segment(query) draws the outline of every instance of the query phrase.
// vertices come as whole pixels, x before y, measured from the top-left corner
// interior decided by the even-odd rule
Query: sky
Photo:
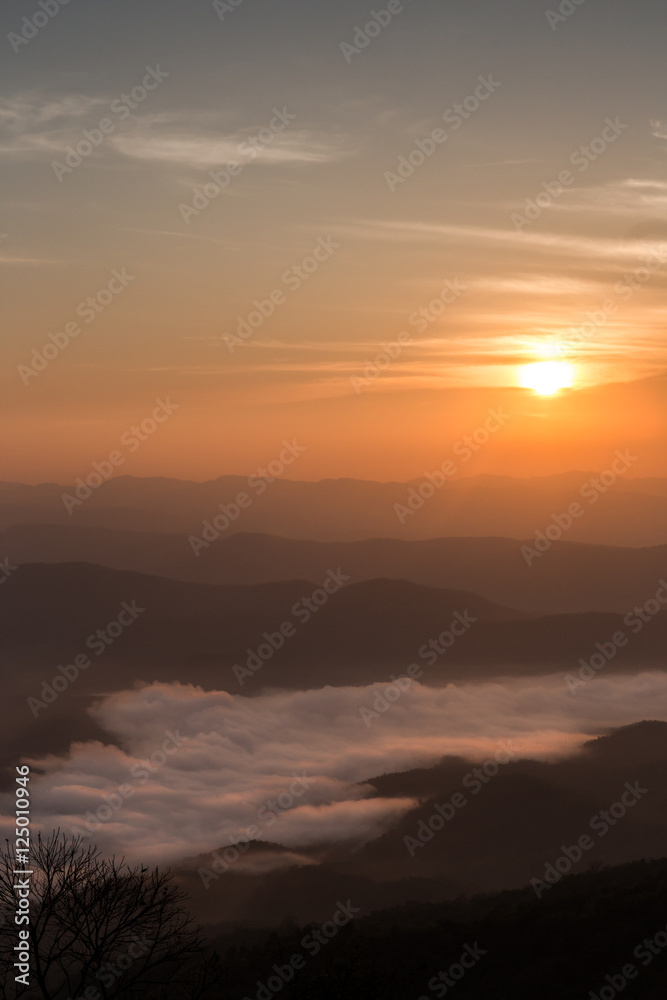
[[[667,475],[664,452],[666,368],[664,291],[667,262],[667,107],[664,96],[664,11],[652,0],[586,0],[578,5],[537,0],[407,0],[379,4],[201,0],[81,0],[5,1],[0,14],[0,164],[4,177],[0,199],[2,479],[71,482],[111,452],[126,429],[150,416],[158,400],[170,399],[178,410],[122,472],[203,480],[248,472],[274,456],[283,439],[307,436],[309,449],[294,478],[412,479],[483,422],[490,407],[504,406],[516,419],[467,471],[525,476],[605,467],[617,447],[642,449],[637,475]],[[553,396],[540,396],[521,384],[525,364],[567,361],[570,385]]]

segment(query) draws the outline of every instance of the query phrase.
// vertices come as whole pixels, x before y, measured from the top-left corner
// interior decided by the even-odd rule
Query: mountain
[[[606,545],[649,546],[667,544],[667,481],[659,479],[635,479],[585,472],[531,479],[485,476],[455,479],[434,488],[425,478],[405,483],[381,483],[347,479],[313,482],[227,477],[203,483],[164,479],[141,479],[119,475],[91,489],[82,481],[94,474],[96,484],[102,477],[91,469],[83,475],[80,486],[0,484],[0,530],[16,524],[73,524],[135,531],[202,536],[205,524],[221,515],[222,534],[231,535],[239,531],[322,541],[339,541],[372,538],[428,539],[435,537],[505,537],[528,540],[545,531],[576,502],[582,510],[563,534],[567,540]]]
[[[597,644],[623,629],[633,638],[615,652],[605,670],[619,672],[662,665],[667,634],[667,614],[663,611],[635,636],[619,615],[607,613],[537,616],[506,608],[470,592],[436,589],[398,580],[371,580],[357,583],[336,569],[314,581],[292,581],[246,586],[191,584],[84,564],[26,565],[13,572],[0,603],[1,654],[23,670],[15,680],[19,688],[88,650],[114,666],[81,674],[78,691],[100,689],[102,683],[115,689],[141,681],[186,681],[240,694],[242,686],[233,666],[266,661],[248,687],[252,694],[266,686],[299,689],[336,685],[363,685],[386,679],[392,671],[403,673],[415,660],[425,667],[425,683],[442,684],[448,681],[507,675],[544,674],[566,667],[573,670],[581,657],[595,653]],[[443,634],[437,655],[426,645]],[[112,623],[111,636],[94,637]]]
[[[343,997],[373,1000],[403,1000],[407,997],[433,998],[453,995],[464,1000],[572,1000],[626,997],[630,1000],[662,1000],[667,980],[664,951],[665,923],[664,900],[667,889],[667,860],[640,862],[567,876],[540,900],[530,887],[433,904],[416,900],[370,914],[363,910],[328,939],[320,925],[339,913],[339,900],[347,907],[346,892],[332,892],[327,915],[312,921],[290,919],[271,931],[231,929],[211,936],[210,946],[221,958],[228,995],[266,999],[271,995],[265,984],[281,982],[275,970],[289,969],[292,956],[303,959],[280,989],[285,1000],[338,1000]],[[352,895],[349,904],[359,910],[359,901]]]
[[[495,602],[528,611],[551,614],[590,611],[615,611],[623,614],[655,595],[662,578],[667,578],[667,545],[648,548],[595,546],[567,541],[556,542],[543,556],[528,563],[518,541],[505,538],[438,538],[423,540],[374,539],[345,542],[317,542],[241,532],[222,538],[195,556],[186,537],[155,532],[126,532],[83,525],[15,525],[0,534],[0,550],[16,565],[33,562],[88,562],[119,570],[129,570],[189,582],[220,584],[265,584],[293,579],[312,580],[322,579],[331,567],[341,567],[356,583],[378,578],[399,579],[430,587],[472,591]]]
[[[368,780],[380,796],[415,797],[420,804],[392,824],[381,836],[362,847],[337,843],[316,848],[281,848],[278,844],[255,843],[224,870],[214,864],[226,858],[225,848],[176,864],[179,881],[188,890],[198,917],[209,924],[276,926],[290,916],[302,922],[326,920],[333,899],[350,897],[364,915],[380,907],[532,886],[533,898],[550,899],[554,890],[545,872],[586,834],[589,839],[579,853],[570,849],[571,863],[562,865],[564,874],[663,856],[667,826],[664,791],[667,780],[667,723],[641,722],[596,740],[571,756],[552,763],[517,759],[483,771],[487,762],[448,757],[437,766]],[[457,794],[464,803],[448,810]]]
[[[470,592],[426,587],[403,580],[347,581],[337,568],[314,580],[247,585],[194,584],[85,564],[27,564],[16,569],[5,583],[0,604],[0,666],[13,681],[1,711],[7,755],[65,752],[73,739],[108,739],[86,710],[95,696],[145,683],[189,683],[250,698],[268,689],[308,690],[314,688],[367,685],[405,674],[413,663],[421,668],[420,683],[434,686],[493,678],[578,672],[581,657],[590,658],[615,632],[628,629],[622,617],[611,612],[540,616],[507,608]],[[605,664],[605,675],[664,667],[667,615],[663,610]],[[76,680],[66,697],[53,698],[49,685],[65,671]],[[428,645],[437,640],[437,653]],[[43,709],[45,697],[54,701]]]

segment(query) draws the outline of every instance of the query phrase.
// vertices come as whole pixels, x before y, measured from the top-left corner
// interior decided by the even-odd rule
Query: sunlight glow
[[[554,395],[561,389],[571,387],[575,379],[575,373],[574,366],[567,362],[555,361],[546,361],[526,365],[521,370],[521,385],[525,388],[533,389],[538,395]]]

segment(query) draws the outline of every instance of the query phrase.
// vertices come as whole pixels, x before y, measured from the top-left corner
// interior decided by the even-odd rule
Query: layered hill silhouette
[[[660,1000],[664,995],[667,976],[662,948],[665,927],[664,900],[667,889],[667,860],[623,865],[566,877],[541,900],[528,888],[441,903],[412,902],[368,915],[359,915],[314,955],[313,941],[321,930],[317,923],[289,921],[273,931],[230,930],[212,937],[211,944],[224,959],[226,986],[233,995],[256,997],[259,983],[264,983],[295,954],[305,956],[302,971],[280,991],[287,1000],[337,1000],[341,997],[363,997],[372,1000],[402,1000],[406,997],[445,997],[452,990],[463,1000],[575,1000],[623,995],[631,1000]]]
[[[74,524],[143,532],[148,531],[201,536],[206,522],[211,521],[245,492],[251,504],[228,519],[227,535],[241,531],[323,541],[381,538],[425,539],[442,536],[531,538],[539,530],[543,531],[574,502],[580,503],[584,512],[567,531],[567,540],[609,545],[648,546],[667,544],[667,481],[662,479],[601,479],[597,472],[574,472],[556,476],[528,479],[486,476],[463,478],[448,482],[423,501],[418,492],[426,478],[406,483],[382,483],[348,479],[302,482],[280,479],[270,482],[230,476],[203,483],[166,479],[115,477],[91,489],[83,483],[66,485],[46,484],[34,486],[0,483],[0,529],[17,524]]]
[[[341,566],[355,583],[382,578],[404,580],[431,587],[472,591],[493,601],[524,610],[551,614],[590,611],[626,612],[654,595],[661,579],[667,578],[667,545],[645,548],[596,546],[560,540],[529,564],[518,541],[506,538],[438,538],[423,540],[374,539],[346,542],[317,542],[241,532],[222,538],[195,556],[185,536],[147,532],[127,532],[84,525],[15,525],[0,534],[0,548],[14,564],[32,563],[84,562],[189,582],[220,584],[262,584],[296,579],[317,580],[324,577],[330,568]]]
[[[267,689],[305,690],[330,686],[360,686],[389,680],[392,674],[403,675],[413,662],[423,668],[421,684],[432,685],[505,677],[572,673],[618,630],[625,629],[630,639],[605,666],[605,674],[664,668],[667,613],[659,613],[635,636],[619,614],[596,612],[545,616],[508,608],[467,591],[428,587],[402,580],[347,581],[337,590],[338,568],[315,579],[250,585],[218,585],[189,583],[86,564],[23,564],[7,580],[0,603],[0,665],[13,680],[3,708],[6,754],[64,752],[72,739],[104,738],[86,710],[95,696],[154,682],[186,682],[251,698]],[[44,688],[79,656],[86,655],[94,668],[80,670],[75,685],[40,714],[35,725],[29,698],[41,698]],[[430,641],[450,632],[439,652],[435,655],[427,648]],[[334,592],[328,595],[321,585],[327,580]]]
[[[104,662],[114,662],[113,676],[103,680],[115,688],[139,681],[186,680],[223,690],[241,690],[232,666],[246,663],[248,654],[269,643],[275,650],[257,676],[257,690],[265,686],[303,689],[329,685],[366,684],[381,680],[417,660],[428,665],[428,683],[506,675],[544,674],[564,666],[574,667],[614,633],[625,628],[630,640],[613,658],[606,669],[620,671],[662,665],[667,634],[667,612],[661,611],[634,636],[619,614],[598,613],[540,616],[506,608],[470,592],[438,589],[399,580],[372,580],[356,583],[335,569],[325,578],[244,586],[192,584],[83,564],[27,565],[15,571],[0,603],[0,625],[3,654],[27,665],[33,660],[42,671],[86,651],[88,637],[117,619],[125,602],[139,607],[135,617],[111,642],[104,643]],[[421,647],[453,628],[454,641],[446,640],[449,649],[431,658]],[[100,683],[100,670],[82,675],[81,686]],[[329,595],[321,585],[331,583]]]
[[[485,778],[477,792],[472,762],[450,756],[435,767],[368,779],[382,797],[413,797],[421,803],[364,848],[341,845],[281,849],[279,845],[259,842],[224,871],[213,868],[226,846],[176,865],[182,884],[188,889],[199,917],[210,924],[267,926],[269,918],[276,927],[289,916],[301,922],[328,920],[332,899],[352,898],[362,915],[378,908],[416,901],[431,902],[484,892],[516,889],[532,884],[533,898],[549,898],[557,881],[544,880],[547,869],[586,833],[591,843],[563,874],[663,856],[667,827],[665,792],[667,773],[667,722],[641,722],[591,742],[577,754],[552,764],[520,759],[501,765],[497,774]],[[449,819],[428,823],[459,792],[467,801]],[[258,865],[262,857],[270,857],[274,868]],[[617,809],[623,797],[633,805]]]

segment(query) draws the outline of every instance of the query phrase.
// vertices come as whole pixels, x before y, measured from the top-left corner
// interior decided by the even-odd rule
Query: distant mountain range
[[[620,614],[599,612],[542,616],[505,608],[470,592],[438,589],[399,580],[344,581],[331,595],[322,588],[324,578],[244,586],[192,584],[83,564],[27,565],[16,570],[0,601],[0,625],[3,653],[21,663],[32,662],[44,675],[86,648],[88,637],[117,618],[124,602],[136,603],[141,608],[135,620],[105,647],[104,663],[114,661],[113,676],[104,678],[104,686],[116,689],[136,681],[186,680],[220,690],[241,691],[232,665],[245,664],[249,653],[270,642],[276,650],[265,658],[271,662],[256,676],[253,693],[265,686],[301,689],[329,685],[366,684],[385,679],[391,671],[402,671],[414,660],[428,665],[428,683],[506,675],[545,674],[565,666],[570,669],[618,630],[624,629],[631,639],[612,659],[606,670],[632,671],[636,667],[662,666],[667,635],[667,615],[664,611],[634,635]],[[432,657],[421,648],[453,628],[446,654]],[[78,689],[101,685],[100,669],[82,676]],[[337,570],[327,579],[337,581]]]
[[[376,538],[428,539],[435,537],[504,537],[528,540],[547,528],[574,503],[579,503],[583,511],[563,536],[568,540],[604,545],[649,546],[667,544],[667,479],[602,478],[596,472],[576,472],[534,479],[482,476],[452,480],[439,488],[431,487],[425,477],[410,483],[382,483],[348,479],[301,482],[280,479],[270,482],[230,476],[203,483],[166,479],[118,477],[105,481],[91,469],[83,471],[79,486],[0,484],[0,530],[17,524],[72,524],[130,531],[202,536],[205,524],[221,514],[221,503],[232,515],[223,533],[226,537],[240,531],[322,541],[337,541]],[[93,489],[84,484],[92,472],[98,485]],[[242,510],[237,503],[241,493],[250,499]]]
[[[408,581],[425,586],[472,591],[498,603],[528,611],[552,614],[591,611],[614,611],[623,614],[654,596],[661,578],[667,578],[667,545],[644,548],[596,546],[562,540],[528,565],[518,541],[506,538],[437,538],[426,540],[373,539],[348,542],[313,542],[259,534],[239,533],[223,537],[195,556],[185,536],[147,532],[133,532],[72,524],[64,525],[29,524],[10,527],[0,534],[0,555],[6,554],[15,565],[30,563],[84,562],[194,583],[227,584],[263,584],[298,579],[316,582],[338,566],[356,583],[383,578]]]

